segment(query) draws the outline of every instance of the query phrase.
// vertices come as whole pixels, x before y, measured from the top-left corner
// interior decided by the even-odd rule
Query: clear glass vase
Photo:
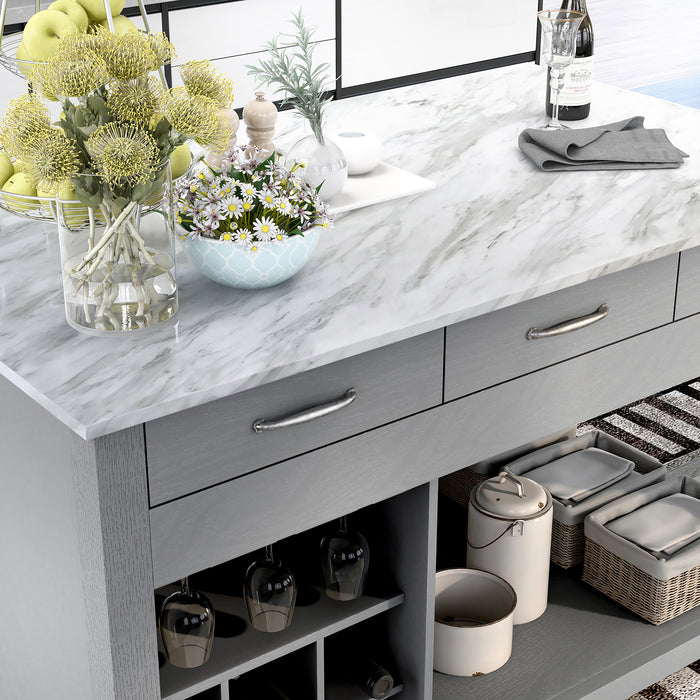
[[[193,668],[203,665],[209,658],[213,644],[215,627],[215,613],[210,601],[205,595],[189,587],[188,578],[181,580],[181,589],[172,594],[163,602],[159,618],[159,628],[162,640],[168,659],[172,665],[182,668]]]
[[[120,331],[130,331],[151,327],[175,317],[178,306],[175,251],[167,197],[157,196],[154,201],[144,205],[133,202],[118,202],[105,193],[99,207],[93,209],[75,201],[68,202],[59,200],[55,202],[60,245],[66,319],[71,326],[83,332],[100,335]]]
[[[290,149],[285,158],[284,166],[290,169],[294,163],[304,163],[303,176],[307,183],[315,188],[321,186],[319,193],[320,198],[325,201],[330,199],[341,191],[347,180],[348,174],[347,160],[338,145],[326,138],[320,140],[313,134],[305,137],[295,143]]]
[[[347,520],[344,515],[340,520],[337,530],[323,538],[320,545],[324,588],[326,596],[334,600],[347,601],[355,599],[362,595],[369,566],[370,555],[368,543],[361,533],[347,527]]]
[[[266,547],[264,558],[251,564],[246,573],[244,588],[244,597],[251,624],[256,630],[264,632],[278,632],[287,628],[291,623],[296,602],[297,586],[294,574],[275,557],[271,545]]]

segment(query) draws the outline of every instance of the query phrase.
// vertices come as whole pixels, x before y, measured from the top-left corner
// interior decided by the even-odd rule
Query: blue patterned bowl
[[[260,243],[260,252],[254,255],[246,252],[239,246],[229,242],[192,236],[183,237],[183,246],[191,262],[205,276],[220,284],[231,287],[245,289],[264,288],[278,284],[290,278],[304,266],[317,244],[322,228],[317,226],[309,230],[302,236],[292,236],[282,245],[271,243]]]

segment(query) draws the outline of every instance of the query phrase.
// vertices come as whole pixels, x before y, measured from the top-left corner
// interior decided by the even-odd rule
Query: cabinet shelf
[[[495,672],[475,678],[460,678],[434,672],[434,697],[491,700],[516,697],[520,700],[571,700],[578,698],[602,700],[627,697],[676,668],[680,668],[700,655],[700,607],[658,626],[649,624],[580,581],[578,567],[567,572],[553,566],[550,575],[549,604],[543,616],[531,623],[514,626],[512,659]]]
[[[328,700],[367,700],[367,695],[362,692],[358,687],[342,683],[330,681],[326,683],[325,690],[325,695]],[[403,691],[403,685],[398,684],[386,695],[386,699],[398,696]]]
[[[199,692],[226,681],[362,621],[401,605],[405,597],[402,592],[385,597],[365,596],[353,601],[341,602],[331,600],[322,595],[313,605],[296,608],[292,624],[288,629],[278,633],[265,633],[254,630],[249,623],[243,634],[230,638],[215,638],[210,659],[205,665],[194,669],[179,669],[167,663],[160,669],[161,700],[186,700]],[[215,609],[247,619],[243,598],[207,593]]]

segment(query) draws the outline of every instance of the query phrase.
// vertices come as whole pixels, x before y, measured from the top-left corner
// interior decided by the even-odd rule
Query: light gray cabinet
[[[512,659],[502,670],[477,682],[432,674],[432,606],[438,537],[437,478],[700,374],[700,313],[673,321],[678,254],[312,371],[92,441],[77,438],[3,378],[1,432],[10,469],[30,469],[35,490],[52,489],[38,514],[27,511],[32,489],[25,488],[17,504],[6,496],[7,532],[15,519],[23,533],[15,549],[51,533],[57,556],[43,564],[41,551],[27,551],[25,565],[9,578],[17,596],[25,586],[35,596],[44,589],[34,581],[60,558],[68,564],[60,579],[68,649],[56,644],[40,653],[73,659],[71,668],[58,676],[58,698],[129,700],[229,700],[236,697],[237,677],[258,672],[270,676],[292,666],[294,681],[308,700],[342,699],[331,662],[337,642],[352,632],[385,639],[401,683],[397,697],[413,700],[510,697],[535,698],[543,678],[549,698],[620,698],[699,656],[700,613],[693,611],[655,629],[612,606],[596,602],[572,576],[553,576],[550,608],[542,622],[519,627]],[[373,588],[349,605],[323,600],[299,611],[291,628],[275,636],[249,631],[230,639],[216,639],[211,662],[196,670],[159,669],[154,598],[182,576],[216,572],[254,559],[264,545],[277,541],[313,562],[321,531],[347,513],[372,546]],[[354,386],[357,399],[329,415],[258,435],[251,427],[257,418],[277,419],[336,399]],[[527,342],[525,326],[547,326],[571,319],[604,302],[612,310],[607,318],[566,335]],[[223,578],[212,595],[219,610],[242,615],[241,577]],[[593,652],[564,673],[543,671],[551,656],[573,654],[580,638]],[[46,688],[29,673],[12,676],[8,697],[44,697]],[[53,607],[47,583],[47,597],[38,596],[26,616],[29,629],[41,630]],[[555,658],[554,668],[566,667],[570,656]],[[22,662],[18,650],[8,649],[8,659]],[[598,668],[599,656],[610,660],[605,669]]]

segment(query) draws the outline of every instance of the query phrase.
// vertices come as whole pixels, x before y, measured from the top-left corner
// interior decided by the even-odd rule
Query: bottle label
[[[564,82],[564,86],[559,95],[559,106],[578,106],[587,104],[591,102],[592,82],[593,56],[587,57],[578,57],[569,65],[565,69]],[[553,103],[553,97],[550,92],[550,103]]]

